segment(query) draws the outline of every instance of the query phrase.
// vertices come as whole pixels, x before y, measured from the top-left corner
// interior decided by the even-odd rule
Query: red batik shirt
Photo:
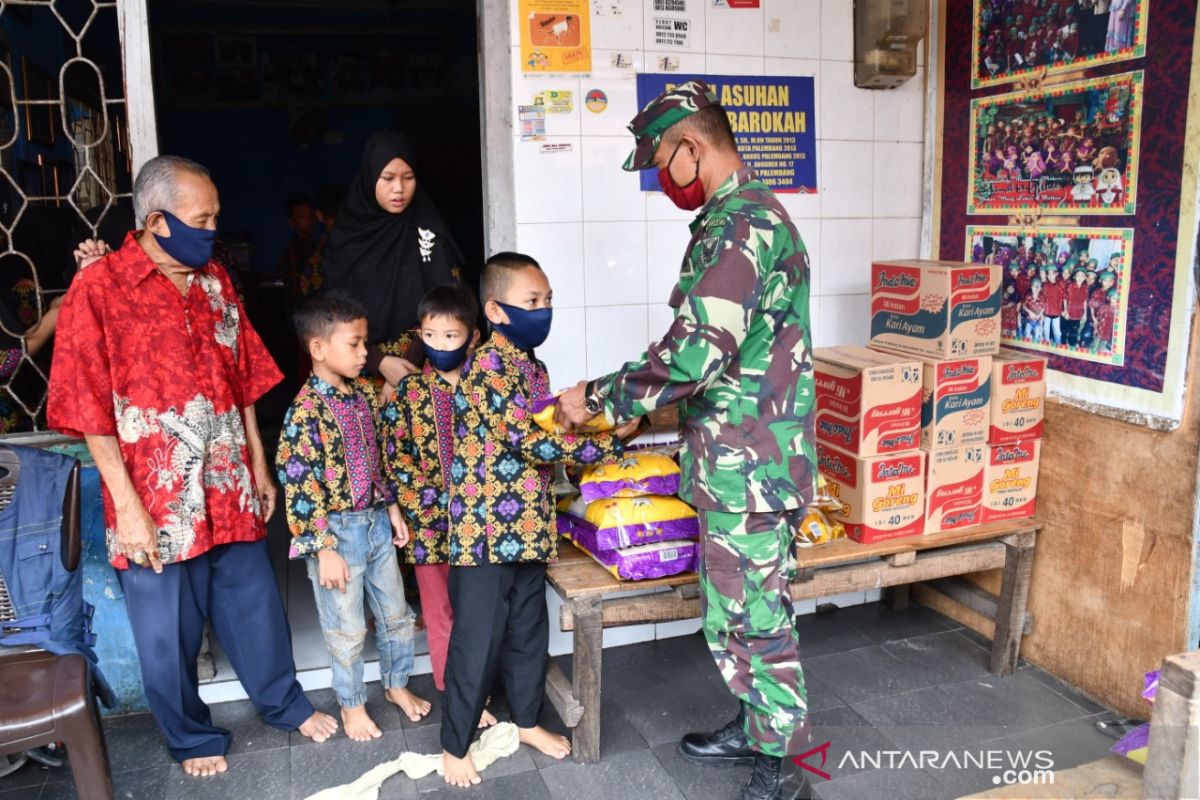
[[[226,272],[212,262],[190,274],[185,295],[157,268],[130,233],[121,248],[78,274],[64,300],[58,323],[47,411],[48,425],[69,435],[114,435],[134,487],[158,529],[158,551],[166,564],[193,558],[220,544],[258,540],[266,535],[247,449],[242,413],[283,377],[248,321]],[[107,487],[103,488],[108,553],[115,568],[127,568],[127,559],[116,553],[115,512]]]

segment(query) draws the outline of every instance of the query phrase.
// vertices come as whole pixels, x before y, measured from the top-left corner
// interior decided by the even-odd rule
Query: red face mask
[[[660,185],[664,193],[678,208],[688,211],[695,210],[701,207],[705,201],[705,195],[703,186],[699,179],[699,160],[696,164],[696,173],[692,181],[682,187],[676,184],[670,174],[670,166],[682,143],[676,146],[666,167],[660,168],[658,175]]]

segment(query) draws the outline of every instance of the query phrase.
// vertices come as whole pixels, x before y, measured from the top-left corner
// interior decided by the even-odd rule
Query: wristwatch
[[[601,414],[604,410],[604,398],[606,393],[598,392],[596,380],[589,380],[585,386],[585,396],[584,401],[585,407],[588,413],[594,416]]]

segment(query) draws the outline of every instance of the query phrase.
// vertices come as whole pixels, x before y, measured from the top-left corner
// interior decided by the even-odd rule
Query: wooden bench
[[[1028,625],[1026,606],[1035,543],[1040,524],[1030,519],[935,534],[905,538],[864,545],[847,539],[799,551],[796,580],[790,585],[793,600],[814,599],[877,588],[900,587],[892,593],[893,608],[906,604],[908,584],[924,582],[996,623],[989,668],[998,675],[1010,675],[1016,668],[1022,636]],[[546,684],[548,698],[566,725],[573,729],[573,750],[576,761],[589,764],[599,762],[602,637],[604,628],[698,618],[701,612],[697,574],[693,573],[640,582],[621,581],[568,542],[562,541],[557,562],[548,566],[548,582],[564,601],[559,620],[562,631],[573,631],[573,673],[570,681],[555,663],[549,663]],[[940,580],[993,568],[1004,569],[1001,595],[997,598],[966,582],[942,584]],[[629,595],[650,590],[655,593]]]

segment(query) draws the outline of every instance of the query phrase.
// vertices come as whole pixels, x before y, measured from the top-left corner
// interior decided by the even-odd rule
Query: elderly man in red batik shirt
[[[243,686],[268,723],[323,742],[337,730],[333,718],[314,711],[296,679],[289,630],[266,546],[265,525],[277,502],[255,416],[254,403],[282,377],[247,319],[226,273],[211,261],[219,207],[218,193],[205,168],[184,158],[160,155],[141,168],[133,189],[134,212],[144,227],[79,274],[67,294],[60,315],[47,411],[50,427],[85,439],[102,477],[108,554],[124,592],[148,701],[170,749],[189,775],[224,773],[231,734],[214,724],[198,693],[196,663],[204,622],[209,619]]]

